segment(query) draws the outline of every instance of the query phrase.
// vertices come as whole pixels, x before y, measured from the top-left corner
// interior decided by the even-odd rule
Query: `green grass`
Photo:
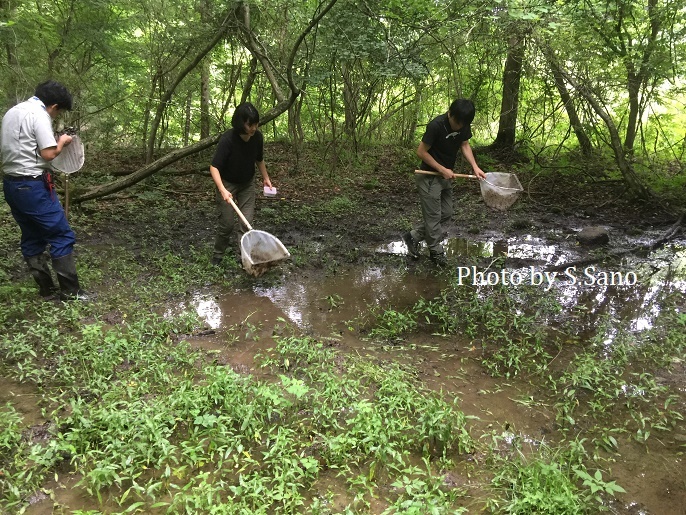
[[[681,310],[681,295],[667,289],[656,302],[662,310],[651,328],[638,333],[632,329],[632,321],[608,317],[597,319],[594,333],[583,340],[576,334],[574,325],[561,323],[561,309],[554,297],[526,288],[451,286],[433,299],[422,299],[413,306],[400,312],[390,307],[384,310],[370,310],[366,323],[371,339],[394,340],[400,347],[405,339],[410,343],[419,331],[455,337],[474,349],[481,348],[480,364],[493,377],[508,380],[516,377],[530,385],[530,392],[520,404],[533,408],[541,405],[556,418],[556,430],[550,442],[541,442],[539,448],[523,453],[514,433],[507,438],[516,440],[507,453],[502,451],[503,436],[496,436],[486,448],[490,469],[495,472],[493,483],[495,493],[486,503],[494,513],[594,513],[605,510],[606,499],[624,490],[605,476],[599,469],[620,459],[624,450],[636,442],[648,448],[649,443],[669,438],[683,423],[683,394],[657,377],[686,359],[686,316]],[[408,344],[408,355],[412,355],[413,345]],[[582,441],[576,439],[579,434],[586,436]]]
[[[464,492],[441,489],[443,474],[433,461],[459,459],[474,448],[467,421],[457,402],[422,387],[412,372],[389,363],[339,355],[312,338],[293,335],[276,338],[272,349],[261,357],[267,380],[239,373],[217,364],[182,341],[178,335],[191,333],[201,325],[191,311],[163,316],[151,309],[186,294],[190,285],[212,280],[218,272],[208,264],[206,253],[189,249],[182,257],[164,249],[134,255],[118,247],[83,252],[79,267],[85,280],[104,282],[103,291],[94,303],[42,303],[31,285],[12,285],[2,289],[4,308],[0,314],[0,374],[18,382],[33,385],[40,392],[39,405],[50,422],[49,439],[35,443],[22,437],[25,426],[11,403],[3,408],[0,438],[3,458],[0,479],[0,508],[15,513],[27,506],[28,498],[50,479],[75,475],[78,486],[108,512],[145,513],[151,511],[201,513],[218,509],[223,513],[326,513],[333,486],[322,480],[323,473],[335,472],[337,487],[346,490],[350,513],[367,510],[375,498],[381,499],[390,513],[398,509],[414,512],[456,513]],[[100,320],[104,313],[116,313],[120,322],[113,325]],[[385,485],[397,481],[400,486],[389,490]]]
[[[603,480],[602,472],[598,470],[592,475],[585,469],[578,453],[578,445],[554,450],[544,444],[526,455],[516,444],[510,455],[506,457],[496,456],[493,465],[497,471],[492,481],[494,496],[489,502],[489,506],[493,512],[515,515],[541,514],[558,515],[595,513],[604,505],[600,493],[611,495],[625,492],[623,488],[612,481],[607,482]]]

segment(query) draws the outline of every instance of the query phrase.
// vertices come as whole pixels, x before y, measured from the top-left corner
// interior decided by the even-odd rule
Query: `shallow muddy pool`
[[[451,273],[437,273],[426,257],[417,262],[407,258],[403,242],[395,241],[377,248],[382,264],[357,268],[338,275],[285,276],[275,285],[257,279],[252,287],[242,291],[197,293],[190,304],[176,307],[180,309],[193,308],[205,322],[208,331],[189,338],[191,344],[215,355],[217,359],[236,368],[255,371],[254,355],[272,345],[271,334],[280,334],[286,325],[331,342],[343,351],[383,359],[391,359],[413,364],[424,384],[458,397],[464,412],[480,418],[473,424],[481,432],[513,431],[529,442],[556,441],[555,413],[539,397],[536,385],[521,379],[491,378],[480,364],[480,348],[466,337],[411,333],[401,341],[387,342],[370,339],[364,327],[371,314],[384,309],[403,310],[412,306],[421,298],[434,299],[455,275]],[[550,241],[528,236],[490,241],[446,240],[445,247],[453,270],[466,287],[501,283],[532,286],[554,296],[563,308],[557,317],[546,321],[552,328],[563,324],[573,327],[579,342],[597,329],[600,319],[621,320],[637,333],[651,328],[663,308],[661,301],[668,295],[686,294],[686,245],[676,242],[642,258],[630,257],[610,265],[586,265],[553,273],[550,268],[579,259],[580,250],[568,241]],[[679,515],[686,513],[686,468],[683,455],[686,434],[682,425],[671,444],[655,438],[645,445],[629,440],[612,459],[611,477],[627,490],[620,503],[609,507],[616,513]],[[682,409],[686,398],[686,380],[683,367],[668,377],[679,397]],[[604,338],[610,349],[615,332],[609,323]]]

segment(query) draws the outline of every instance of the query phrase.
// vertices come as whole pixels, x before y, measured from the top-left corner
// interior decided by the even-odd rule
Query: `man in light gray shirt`
[[[75,237],[56,194],[50,171],[50,163],[72,140],[71,136],[64,134],[55,139],[51,123],[61,112],[72,108],[72,96],[65,86],[55,81],[48,81],[38,85],[33,97],[11,108],[3,117],[0,138],[0,153],[4,175],[3,183],[4,195],[14,217],[21,230],[21,250],[30,271],[37,283],[42,297],[51,299],[56,291],[45,252],[48,247],[53,267],[59,283],[59,295],[62,300],[85,297],[78,280],[73,253]]]

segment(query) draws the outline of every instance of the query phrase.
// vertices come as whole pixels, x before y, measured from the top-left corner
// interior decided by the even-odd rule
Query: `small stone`
[[[583,245],[601,245],[609,243],[609,234],[606,228],[598,226],[584,227],[577,235],[578,242]]]

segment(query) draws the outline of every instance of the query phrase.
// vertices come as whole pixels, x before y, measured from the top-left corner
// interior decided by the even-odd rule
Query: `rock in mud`
[[[596,226],[584,227],[577,235],[578,242],[583,245],[601,245],[609,243],[609,233],[604,227]]]

